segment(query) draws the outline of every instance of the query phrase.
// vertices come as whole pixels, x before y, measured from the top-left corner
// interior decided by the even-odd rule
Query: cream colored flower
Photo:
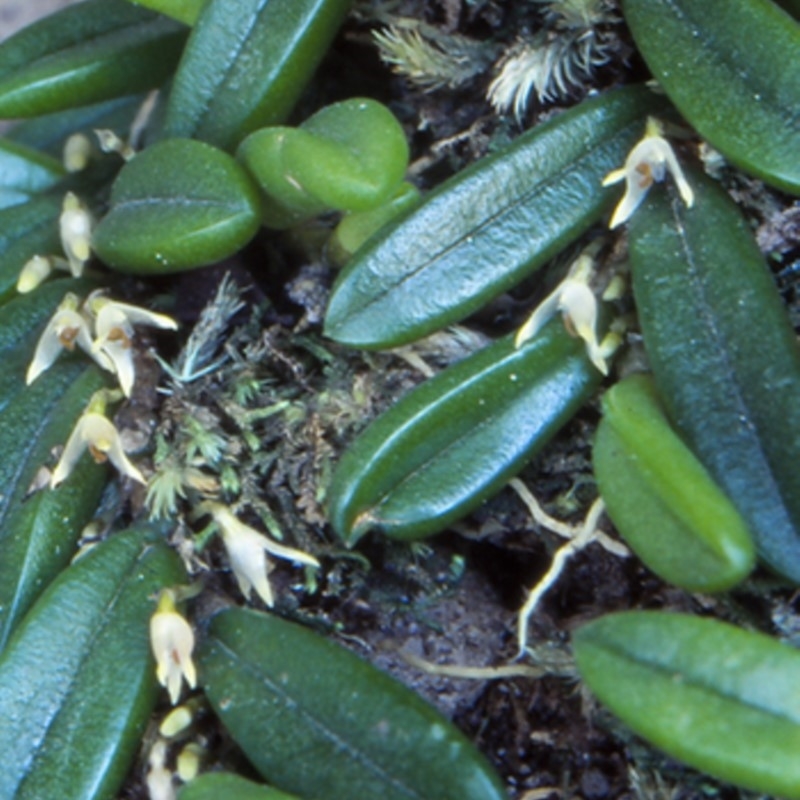
[[[219,527],[228,556],[230,564],[243,595],[249,600],[253,588],[266,604],[271,607],[274,601],[268,577],[270,567],[266,553],[298,563],[316,567],[320,566],[319,562],[312,556],[302,551],[280,545],[237,519],[227,507],[217,503],[206,503],[201,507],[210,513]]]
[[[26,294],[34,290],[50,276],[56,266],[56,258],[49,256],[34,255],[25,263],[18,277],[16,287],[17,291],[21,294]]]
[[[68,292],[45,328],[37,344],[33,359],[26,374],[26,383],[31,384],[39,375],[50,367],[64,349],[72,351],[76,344],[87,353],[92,353],[92,343],[88,320],[78,311],[79,299],[73,294]]]
[[[667,172],[671,173],[676,183],[682,198],[688,207],[692,207],[694,200],[694,193],[683,172],[671,146],[663,137],[663,129],[659,122],[653,118],[648,118],[645,136],[637,143],[628,156],[624,167],[611,172],[603,179],[603,187],[626,180],[626,190],[611,219],[609,227],[614,228],[628,220],[639,206],[653,183],[663,181]]]
[[[160,594],[157,610],[152,616],[150,622],[150,632],[151,648],[157,663],[157,678],[160,684],[167,688],[172,704],[176,704],[180,696],[182,680],[185,679],[190,688],[196,687],[196,671],[191,657],[195,642],[193,630],[187,621],[177,612],[175,593],[173,589],[164,589]]]
[[[90,213],[75,194],[68,192],[65,196],[59,222],[61,244],[69,262],[71,271],[74,277],[80,277],[83,273],[85,265],[91,257],[91,236],[93,221]]]
[[[128,459],[122,446],[119,433],[111,421],[100,412],[92,410],[92,402],[89,409],[80,417],[65,446],[60,459],[50,479],[50,488],[55,488],[70,475],[83,452],[88,448],[96,463],[102,463],[108,460],[122,474],[145,485],[146,481],[141,473]]]
[[[518,332],[515,339],[515,346],[518,347],[534,337],[549,320],[558,312],[562,313],[565,325],[570,333],[578,336],[586,343],[588,355],[594,364],[604,375],[608,374],[607,358],[613,351],[610,340],[598,343],[596,330],[598,311],[597,300],[589,284],[595,263],[589,255],[582,255],[575,261],[564,279],[549,296],[545,298]]]
[[[92,293],[86,300],[85,307],[94,318],[94,329],[95,337],[91,350],[93,354],[102,353],[111,364],[111,371],[115,372],[124,394],[128,398],[132,391],[135,378],[134,353],[133,348],[134,326],[143,325],[173,330],[178,328],[177,322],[168,316],[131,305],[115,301],[107,297],[100,290]]]

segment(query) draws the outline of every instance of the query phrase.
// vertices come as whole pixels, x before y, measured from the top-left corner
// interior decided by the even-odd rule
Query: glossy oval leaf
[[[800,25],[769,0],[707,0],[701,4],[690,0],[622,0],[624,16],[641,53],[655,77],[676,106],[703,137],[735,165],[780,189],[800,195]]]
[[[294,795],[287,794],[269,786],[252,782],[234,774],[217,772],[202,775],[193,780],[182,788],[178,795],[178,800],[219,800],[223,798],[230,800],[301,800]]]
[[[297,128],[273,127],[257,131],[246,138],[237,151],[237,157],[257,180],[266,197],[265,224],[270,227],[284,227],[327,210],[368,211],[385,203],[400,184],[408,166],[409,149],[402,127],[386,106],[367,98],[354,98],[324,107]]]
[[[598,427],[593,448],[593,462],[595,477],[608,514],[621,535],[646,565],[664,580],[691,591],[714,592],[731,588],[747,576],[754,565],[755,549],[744,521],[705,469],[670,426],[650,377],[641,374],[629,376],[606,392],[603,398],[603,417]]]
[[[536,337],[517,349],[511,335],[451,366],[410,393],[371,424],[349,448],[338,465],[328,493],[329,518],[337,533],[350,545],[372,529],[394,538],[413,539],[438,533],[498,491],[568,421],[598,386],[602,377],[587,356],[582,340],[569,336],[560,319],[551,323]]]
[[[172,88],[166,114],[164,136],[196,138],[233,151],[246,135],[260,128],[284,122],[322,59],[351,6],[351,0],[208,0],[196,22],[182,58]]]
[[[149,641],[149,618],[155,607],[153,596],[164,586],[171,586],[186,580],[180,560],[162,540],[144,527],[113,535],[63,572],[25,617],[0,658],[0,746],[0,797],[9,799],[76,798],[91,800],[115,796],[141,745],[141,737],[158,693]]]
[[[274,616],[243,609],[229,609],[214,617],[198,658],[207,698],[229,732],[262,776],[279,789],[307,797],[324,797],[330,800],[379,797],[388,800],[496,800],[507,797],[497,777],[467,738],[413,692],[342,647],[302,627]]]
[[[623,162],[629,150],[642,135],[645,116],[660,107],[660,100],[640,86],[613,92],[588,101],[521,136],[509,148],[480,162],[455,176],[425,198],[418,207],[364,247],[348,265],[335,284],[326,315],[325,334],[338,341],[361,347],[390,347],[410,342],[469,315],[493,298],[514,286],[576,239],[601,217],[614,197],[601,184],[604,176]]]
[[[83,359],[66,359],[59,362],[31,386],[21,390],[0,414],[0,448],[4,454],[0,467],[0,485],[4,486],[0,500],[0,630],[0,652],[13,630],[38,596],[69,562],[84,527],[92,519],[107,479],[107,471],[86,454],[70,478],[56,489],[42,488],[35,492],[32,487],[41,469],[52,464],[52,449],[63,446],[93,393],[105,385],[97,367],[87,367]]]
[[[121,0],[86,0],[50,15],[22,30],[0,45],[0,117],[29,117],[97,102],[159,86],[173,72],[186,36],[183,26]]]
[[[677,430],[740,512],[755,539],[759,555],[780,574],[800,582],[800,438],[800,356],[794,331],[749,227],[736,206],[720,187],[700,172],[692,171],[688,176],[696,195],[694,206],[688,210],[680,199],[662,191],[652,191],[629,223],[629,244],[634,293],[646,349],[660,395]]]
[[[141,274],[177,272],[211,264],[235,253],[253,237],[260,225],[260,200],[257,188],[244,170],[231,156],[205,143],[184,139],[163,141],[146,149],[125,165],[112,188],[110,209],[94,231],[93,248],[104,262],[121,271]]]
[[[0,209],[24,203],[34,195],[54,186],[64,177],[65,171],[61,163],[53,157],[38,152],[30,147],[5,139],[0,139]]]
[[[573,643],[577,666],[589,689],[634,731],[674,757],[713,776],[751,790],[794,800],[800,797],[800,696],[796,690],[800,671],[800,651],[760,633],[746,631],[718,621],[686,615],[657,612],[628,612],[607,616],[578,629]]]

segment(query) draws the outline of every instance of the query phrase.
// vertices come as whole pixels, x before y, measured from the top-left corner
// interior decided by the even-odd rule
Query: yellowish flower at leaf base
[[[519,330],[515,339],[515,346],[518,347],[534,337],[555,314],[560,312],[563,316],[565,326],[570,333],[578,336],[586,343],[588,354],[593,363],[602,374],[608,374],[607,358],[615,352],[617,341],[616,336],[606,337],[602,342],[598,342],[596,330],[598,313],[598,304],[594,293],[589,284],[594,268],[594,262],[591,256],[584,254],[575,261],[564,279],[547,298],[543,300],[523,326]]]
[[[69,262],[61,257],[52,255],[48,256],[34,255],[24,264],[17,281],[16,288],[20,294],[27,294],[35,289],[42,283],[56,270],[71,272]]]
[[[65,196],[59,222],[60,236],[62,247],[70,265],[71,272],[74,277],[80,277],[83,273],[86,264],[91,256],[91,236],[93,221],[90,213],[75,194],[68,192]]]
[[[193,630],[185,618],[176,611],[175,592],[171,589],[163,589],[160,595],[157,609],[150,621],[150,634],[151,646],[157,665],[156,675],[159,683],[167,689],[172,705],[176,704],[179,698],[184,677],[190,688],[196,687],[196,672],[192,657],[195,641]]]
[[[79,299],[72,293],[67,294],[41,336],[26,377],[28,385],[52,365],[63,349],[73,350],[76,344],[89,355],[104,369],[116,375],[124,395],[129,398],[134,385],[135,375],[133,344],[134,326],[143,325],[173,330],[177,329],[177,323],[170,317],[124,303],[119,303],[105,296],[102,290],[97,290],[90,295],[79,309]]]
[[[114,425],[104,414],[106,404],[111,399],[107,391],[100,391],[93,397],[84,413],[77,422],[65,446],[60,459],[51,476],[50,483],[51,488],[55,488],[70,475],[84,451],[88,449],[97,463],[108,461],[123,475],[146,485],[146,480],[139,470],[129,461],[124,451],[119,433]]]
[[[83,133],[74,133],[67,138],[64,144],[62,152],[62,162],[66,170],[71,173],[76,173],[81,171],[89,165],[93,153],[93,149],[91,141],[87,135]]]
[[[629,219],[641,203],[654,182],[663,182],[667,172],[672,174],[682,198],[688,208],[694,203],[694,193],[683,172],[671,146],[663,137],[663,129],[660,123],[653,118],[648,118],[645,136],[633,148],[627,158],[624,167],[613,171],[604,178],[602,185],[607,186],[626,180],[626,192],[616,208],[609,224],[612,229],[625,222]]]
[[[237,519],[227,507],[217,503],[208,502],[202,505],[201,509],[211,514],[221,533],[231,566],[243,595],[249,600],[253,588],[267,606],[273,606],[274,600],[268,577],[270,567],[266,553],[298,563],[316,567],[320,566],[319,562],[312,556],[302,551],[280,545]]]
[[[165,329],[174,330],[178,327],[177,322],[168,316],[131,305],[112,300],[104,295],[102,289],[94,292],[87,298],[85,306],[94,319],[94,328],[95,338],[92,344],[92,354],[102,353],[111,364],[111,371],[115,372],[124,395],[129,398],[133,388],[135,376],[133,341],[135,325],[143,325]]]
[[[64,349],[73,351],[76,344],[87,354],[92,354],[92,342],[89,322],[79,310],[79,298],[75,295],[69,292],[64,298],[45,328],[37,344],[33,359],[29,366],[26,376],[26,384],[31,384],[39,375],[50,367]],[[100,365],[108,369],[111,365],[100,360]]]

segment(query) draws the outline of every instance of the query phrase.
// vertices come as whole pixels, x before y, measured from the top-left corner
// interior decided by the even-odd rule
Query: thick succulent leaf
[[[269,786],[254,783],[234,774],[220,772],[203,774],[183,787],[178,796],[179,800],[219,800],[224,797],[233,800],[301,800],[294,795],[290,795]]]
[[[701,4],[691,0],[622,0],[624,15],[640,52],[665,92],[697,131],[734,164],[781,189],[800,195],[800,24],[789,17],[770,0],[707,0]]]
[[[21,144],[5,139],[0,139],[0,209],[24,203],[34,195],[55,185],[64,177],[65,171],[61,163],[54,158]]]
[[[634,293],[646,349],[660,395],[677,430],[739,510],[755,539],[759,555],[778,572],[795,581],[800,581],[800,408],[800,356],[794,331],[749,227],[732,200],[710,179],[695,170],[688,175],[696,195],[693,209],[664,191],[652,191],[632,219],[628,230]]]
[[[467,316],[535,271],[594,224],[607,209],[615,194],[601,185],[605,174],[619,166],[644,130],[644,118],[661,107],[661,101],[643,87],[631,87],[590,100],[521,136],[511,146],[456,175],[423,200],[419,206],[360,250],[335,283],[325,322],[325,334],[343,343],[366,347],[390,347],[412,341]]]
[[[507,337],[452,366],[425,382],[372,423],[347,451],[338,466],[329,491],[329,517],[338,534],[350,544],[372,529],[394,538],[411,539],[438,533],[496,492],[568,421],[598,386],[602,376],[589,360],[582,340],[570,336],[559,318],[519,349],[514,347],[513,336]]]
[[[104,386],[104,381],[96,367],[87,368],[83,360],[71,359],[59,362],[31,386],[19,392],[0,414],[0,452],[4,453],[0,468],[0,484],[3,488],[0,504],[0,602],[0,652],[14,628],[38,596],[69,562],[84,526],[92,519],[107,478],[106,469],[94,463],[87,453],[73,474],[57,489],[42,488],[32,493],[31,488],[41,469],[52,462],[52,450],[64,444],[93,393]]]
[[[86,800],[114,797],[140,748],[141,737],[157,696],[154,664],[150,650],[148,626],[155,607],[153,596],[164,586],[171,586],[186,580],[180,560],[164,542],[143,527],[116,534],[66,569],[32,608],[14,634],[0,660],[0,796],[5,800],[41,800],[45,798],[78,798]]]
[[[391,222],[418,205],[421,198],[419,190],[409,182],[402,182],[386,202],[372,210],[347,214],[340,221],[327,245],[329,258],[341,265],[345,264],[364,243]]]
[[[604,415],[598,428],[593,449],[593,463],[596,480],[608,513],[620,533],[645,564],[663,579],[691,591],[708,592],[728,589],[744,579],[753,567],[755,549],[745,524],[733,505],[669,424],[649,376],[630,375],[603,396]]]
[[[331,209],[350,211],[369,211],[383,204],[400,185],[408,164],[409,151],[403,128],[387,107],[369,98],[354,98],[324,107],[297,128],[273,127],[257,131],[246,138],[237,151],[237,156],[257,180],[267,199],[264,221],[269,227],[281,227]]]
[[[243,609],[229,609],[215,616],[199,656],[201,677],[208,698],[224,725],[265,779],[280,789],[306,797],[324,797],[330,800],[379,797],[388,800],[496,800],[507,797],[497,777],[467,738],[413,692],[338,645],[302,627],[274,616]]]
[[[124,166],[112,188],[110,209],[93,233],[93,246],[98,255],[109,265],[121,271],[141,274],[177,272],[213,263],[235,253],[252,238],[260,225],[260,200],[257,188],[243,168],[228,154],[202,142],[181,139],[162,141],[148,148]]]
[[[196,138],[233,151],[246,135],[262,127],[285,121],[326,52],[351,6],[351,0],[208,0],[196,22],[172,86],[164,130],[164,136]]]
[[[715,777],[761,793],[796,800],[800,797],[800,695],[796,689],[800,672],[800,652],[765,635],[739,629],[731,625],[694,616],[656,612],[629,612],[606,616],[579,629],[573,640],[578,669],[591,690],[627,725],[667,753]]]
[[[29,117],[93,103],[159,86],[173,72],[186,36],[183,26],[121,0],[86,0],[81,3],[52,14],[17,33],[0,45],[0,117]]]

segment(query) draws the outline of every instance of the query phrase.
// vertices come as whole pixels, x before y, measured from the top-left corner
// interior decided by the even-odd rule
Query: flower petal
[[[559,284],[554,291],[543,300],[524,324],[517,333],[515,339],[515,347],[518,348],[534,337],[549,320],[556,314],[558,310],[562,284]]]

